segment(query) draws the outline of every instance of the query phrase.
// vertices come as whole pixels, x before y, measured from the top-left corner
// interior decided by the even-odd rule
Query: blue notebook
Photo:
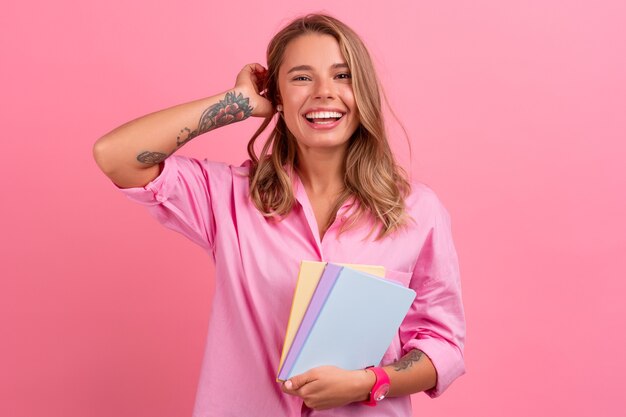
[[[361,369],[379,364],[390,344],[415,297],[415,292],[396,283],[362,272],[332,264],[328,264],[297,332],[292,345],[278,376],[278,380],[285,380],[318,366],[331,365],[350,370]]]

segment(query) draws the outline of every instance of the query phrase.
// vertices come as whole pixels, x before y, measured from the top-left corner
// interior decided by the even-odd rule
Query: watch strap
[[[386,385],[387,391],[389,387],[390,380],[388,375],[385,370],[381,367],[369,367],[365,369],[373,372],[376,378],[376,380],[370,392],[369,399],[363,402],[364,405],[372,406],[376,406],[378,401],[374,394],[382,387]]]

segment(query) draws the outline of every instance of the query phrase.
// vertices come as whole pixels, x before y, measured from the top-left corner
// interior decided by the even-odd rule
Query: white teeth
[[[343,116],[343,114],[338,112],[310,112],[305,115],[306,118],[311,119],[322,119],[335,118],[339,118]]]

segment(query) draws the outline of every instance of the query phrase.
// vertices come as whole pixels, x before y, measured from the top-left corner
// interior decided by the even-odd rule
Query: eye
[[[341,79],[351,79],[351,74],[349,73],[341,73],[337,75],[336,78]]]
[[[309,81],[310,79],[310,77],[302,75],[300,75],[293,78],[293,81]]]

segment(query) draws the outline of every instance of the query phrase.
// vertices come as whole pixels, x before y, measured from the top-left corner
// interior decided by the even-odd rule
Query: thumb
[[[312,381],[308,372],[305,373],[300,375],[295,376],[291,378],[285,382],[285,387],[290,390],[297,390],[301,388],[303,386]]]

